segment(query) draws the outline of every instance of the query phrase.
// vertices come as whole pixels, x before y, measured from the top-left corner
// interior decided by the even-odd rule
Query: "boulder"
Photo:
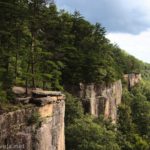
[[[28,104],[31,99],[31,97],[26,97],[22,98],[18,97],[20,98],[16,98],[16,102],[24,104]]]
[[[35,98],[41,97],[52,96],[60,96],[63,94],[59,91],[49,91],[37,90],[33,90],[32,93],[32,97]]]
[[[24,87],[20,87],[14,86],[12,89],[13,93],[17,95],[21,95],[25,94],[26,91]]]
[[[25,95],[26,95],[26,88],[24,87],[15,86],[13,87],[12,88],[13,93],[20,96]],[[42,91],[42,89],[40,88],[32,89],[34,88],[27,88],[27,95],[32,95],[32,91]]]

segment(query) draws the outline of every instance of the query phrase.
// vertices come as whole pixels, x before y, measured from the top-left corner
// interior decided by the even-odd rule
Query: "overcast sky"
[[[64,9],[70,12],[74,12],[76,10],[80,11],[81,15],[85,17],[88,20],[93,23],[99,22],[100,23],[106,28],[107,32],[107,36],[111,41],[113,43],[117,43],[120,47],[121,48],[125,50],[129,53],[146,62],[150,62],[150,0],[55,0],[57,5],[59,9]]]

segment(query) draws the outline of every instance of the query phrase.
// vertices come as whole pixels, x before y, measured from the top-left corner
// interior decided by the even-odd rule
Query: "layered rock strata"
[[[65,150],[64,125],[65,103],[65,96],[60,92],[50,92],[46,91],[39,90],[41,91],[36,91],[32,92],[33,97],[32,95],[30,98],[22,98],[22,101],[28,101],[25,99],[29,99],[29,104],[25,104],[24,108],[12,112],[1,114],[0,117],[0,149],[31,150]],[[34,122],[33,114],[39,114],[38,122],[36,122],[30,123],[29,120],[33,119]]]
[[[95,84],[90,84],[86,85],[84,84],[80,84],[80,94],[79,94],[81,99],[83,103],[83,107],[85,108],[85,112],[87,112],[94,116],[98,117],[99,115],[103,114],[105,118],[111,118],[113,123],[115,123],[117,119],[117,108],[120,103],[121,103],[122,93],[122,85],[121,80],[119,80],[115,82],[109,85],[110,86]]]
[[[127,83],[129,89],[133,87],[141,81],[141,78],[142,80],[141,74],[136,73],[132,73],[130,74],[126,74],[124,75],[124,79]]]

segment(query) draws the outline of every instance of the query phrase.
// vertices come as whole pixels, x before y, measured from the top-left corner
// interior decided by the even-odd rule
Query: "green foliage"
[[[119,107],[118,114],[118,140],[120,147],[124,150],[128,149],[135,150],[139,149],[139,150],[143,149],[144,150],[148,150],[150,147],[149,141],[150,135],[150,107],[149,96],[150,92],[148,87],[150,86],[148,84],[147,86],[147,81],[145,81],[131,89],[131,91],[129,91],[126,89],[123,90],[123,104]]]
[[[33,113],[28,120],[28,124],[31,125],[35,124],[38,125],[39,125],[41,121],[40,114],[37,112],[33,112]]]
[[[143,63],[141,70],[142,77],[144,80],[149,81],[150,79],[150,64],[146,63]]]
[[[116,143],[116,139],[115,132],[114,132],[107,130],[96,123],[94,123],[92,118],[88,116],[86,116],[82,119],[79,119],[75,120],[75,123],[68,126],[66,130],[66,148],[69,150],[118,150],[120,149],[118,145]]]
[[[135,134],[133,135],[132,136],[132,141],[131,141],[133,145],[133,149],[136,150],[148,150],[150,147],[148,144],[148,142],[142,139],[139,135]]]
[[[134,133],[130,134],[130,133],[127,135],[119,133],[118,134],[118,139],[117,139],[119,146],[122,150],[149,150],[150,147],[148,142],[140,136],[139,135]]]
[[[125,87],[124,89],[123,87],[122,99],[122,103],[128,106],[130,105],[133,99],[133,97],[132,93],[129,92],[131,91],[127,91],[129,90]]]
[[[51,3],[48,7],[46,4],[46,0],[40,0],[22,1],[16,0],[14,1],[5,1],[1,2],[0,18],[1,22],[0,27],[0,51],[1,55],[0,60],[0,81],[2,84],[2,90],[9,89],[15,84],[30,87],[39,87],[45,89],[58,90],[62,90],[64,85],[74,85],[80,82],[91,83],[91,82],[102,83],[110,83],[121,77],[123,73],[132,72],[138,72],[140,62],[132,56],[126,54],[116,46],[111,44],[105,36],[105,28],[98,23],[94,25],[89,22],[78,12],[74,12],[74,15],[62,10],[58,11],[56,5]]]
[[[141,135],[150,137],[150,102],[149,102],[144,99],[145,98],[143,95],[143,97],[139,95],[137,95],[134,100],[132,104],[133,116],[133,120],[137,125],[139,131]]]
[[[119,71],[125,74],[132,73],[138,73],[140,72],[142,68],[144,63],[137,59],[135,57],[128,54],[124,51],[119,48],[119,47],[115,45],[115,46],[112,47],[114,58],[118,65],[118,69],[121,70]]]
[[[5,91],[0,90],[0,103],[6,103],[7,101],[7,95]]]
[[[65,125],[68,126],[70,124],[75,123],[73,122],[77,119],[82,119],[83,117],[83,108],[81,102],[80,103],[79,99],[76,98],[71,95],[72,94],[66,93],[65,96],[66,94],[66,98],[65,105],[66,103],[65,116]]]
[[[46,0],[1,0],[0,5],[0,62],[0,104],[7,104],[8,100],[13,100],[14,96],[11,90],[13,85],[19,85],[29,87],[36,87],[53,90],[63,90],[63,87],[78,85],[80,82],[87,83],[104,83],[108,84],[118,79],[122,78],[123,74],[130,73],[137,73],[142,72],[143,78],[149,80],[150,78],[150,65],[146,64],[127,54],[117,46],[110,43],[110,41],[105,37],[106,31],[98,22],[94,25],[89,22],[77,11],[72,14],[70,14],[64,10],[58,11],[55,4],[46,5]],[[126,150],[149,150],[148,140],[150,137],[150,83],[147,81],[137,87],[130,90],[124,89],[122,98],[123,104],[118,109],[118,122],[117,126],[112,125],[110,120],[105,120],[102,116],[96,119],[84,115],[82,105],[79,99],[75,98],[69,94],[66,94],[66,112],[65,116],[66,132],[66,146],[68,150],[117,150],[121,149]],[[34,113],[29,120],[29,124],[40,124],[40,117],[38,113]],[[7,111],[11,106],[5,105]]]
[[[133,122],[132,121],[131,110],[129,106],[123,104],[121,105],[120,106],[118,112],[118,130],[124,134],[132,133],[134,128]]]
[[[115,150],[120,150],[116,140],[117,139],[117,135],[115,130],[115,126],[111,123],[111,120],[105,120],[102,115],[98,118],[97,119],[83,114],[83,109],[81,105],[81,103],[78,99],[73,97],[69,94],[66,93],[66,105],[65,120],[66,130],[65,128],[66,148],[68,150]]]

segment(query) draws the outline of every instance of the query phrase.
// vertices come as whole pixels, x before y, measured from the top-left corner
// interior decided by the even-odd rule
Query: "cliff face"
[[[36,131],[35,138],[38,141],[36,142],[35,143],[35,149],[40,150],[65,150],[65,146],[64,129],[64,114],[65,106],[63,101],[60,102],[52,105],[50,104],[46,106],[44,106],[39,110],[41,115],[44,119],[44,121],[41,127]]]
[[[60,92],[44,91],[39,90],[37,91],[32,91],[30,88],[28,97],[18,97],[16,100],[25,106],[21,109],[8,113],[4,113],[0,115],[0,149],[17,149],[24,150],[22,149],[29,150],[65,150],[64,125],[65,103],[65,99],[64,95]],[[96,117],[103,114],[106,119],[111,118],[113,123],[115,123],[117,119],[117,106],[121,103],[122,91],[122,86],[121,79],[107,86],[106,85],[94,84],[80,84],[80,89],[77,87],[72,89],[72,93],[81,98],[85,111]],[[135,86],[141,79],[141,74],[129,74],[124,76],[124,78],[127,82],[129,87]],[[40,124],[29,124],[29,120],[32,118],[33,114],[38,112],[40,115]],[[16,95],[20,96],[25,94],[25,88],[15,87],[14,86],[13,90]],[[30,95],[32,92],[32,96]]]
[[[124,75],[124,79],[127,83],[129,88],[133,87],[134,86],[140,82],[142,78],[141,79],[141,74],[137,74],[133,73],[131,74],[126,74]]]
[[[63,94],[58,96],[49,96],[47,97],[51,99],[42,105],[38,106],[34,104],[30,104],[27,108],[27,105],[26,108],[11,112],[2,114],[0,116],[0,149],[8,149],[33,150],[65,150],[64,127],[64,121],[65,105],[64,98]],[[39,124],[33,123],[35,124],[29,124],[29,121],[35,112],[40,114],[40,122]],[[34,100],[34,103],[38,103],[35,100],[37,101],[40,99],[35,99]]]
[[[108,86],[92,84],[87,85],[81,84],[80,85],[80,98],[81,98],[86,112],[91,112],[89,113],[97,117],[101,114],[103,114],[105,118],[111,118],[113,123],[115,123],[117,118],[117,106],[121,103],[122,91],[122,85],[121,80],[119,80],[113,83]]]
[[[85,112],[87,112],[97,117],[101,114],[103,114],[105,118],[111,118],[113,123],[115,123],[117,118],[117,108],[120,103],[121,103],[122,93],[122,85],[121,80],[119,80],[113,83],[108,86],[105,85],[91,84],[86,85],[81,83],[80,86],[79,94],[78,94],[82,101]],[[125,73],[124,78],[127,83],[129,89],[137,84],[141,81],[141,74],[137,74],[134,73],[130,74],[126,74]],[[78,91],[77,89],[76,91]],[[74,92],[75,94],[75,91]]]

